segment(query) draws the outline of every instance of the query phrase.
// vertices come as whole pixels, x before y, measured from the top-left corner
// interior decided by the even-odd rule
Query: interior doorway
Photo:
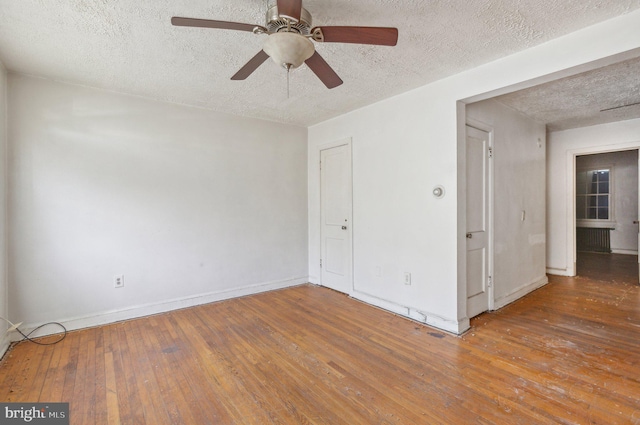
[[[639,193],[638,148],[611,152],[575,156],[575,229],[576,275],[599,280],[623,280],[627,282],[639,283],[638,250],[639,242],[638,235]]]

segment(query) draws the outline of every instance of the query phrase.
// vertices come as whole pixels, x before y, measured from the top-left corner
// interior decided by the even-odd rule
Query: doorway
[[[638,283],[639,278],[638,255],[639,240],[638,235],[639,193],[638,148],[594,154],[580,155],[575,156],[575,229],[576,275],[598,280],[621,279]]]

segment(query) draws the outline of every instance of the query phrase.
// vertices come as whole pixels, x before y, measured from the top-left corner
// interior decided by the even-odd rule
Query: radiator
[[[611,253],[610,238],[610,228],[588,228],[578,227],[577,230],[576,237],[577,251],[598,252],[602,252]]]

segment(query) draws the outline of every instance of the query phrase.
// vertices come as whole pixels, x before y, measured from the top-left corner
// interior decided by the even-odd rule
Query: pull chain
[[[291,98],[290,97],[290,70],[294,67],[290,64],[284,64],[284,68],[286,69],[287,73],[287,99]]]

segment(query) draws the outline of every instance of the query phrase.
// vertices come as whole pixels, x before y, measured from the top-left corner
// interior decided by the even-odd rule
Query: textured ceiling
[[[473,0],[305,0],[304,7],[312,13],[314,25],[394,26],[400,28],[397,47],[367,46],[348,44],[316,44],[317,50],[345,81],[343,85],[329,91],[305,65],[290,74],[290,98],[287,94],[286,72],[269,60],[245,81],[231,81],[230,77],[260,50],[265,37],[238,31],[175,27],[170,24],[171,16],[180,16],[263,24],[267,1],[261,0],[0,0],[0,59],[10,71],[242,115],[307,126],[538,44],[596,23],[640,8],[640,0]]]
[[[640,57],[587,72],[495,98],[498,101],[529,116],[539,122],[547,124],[548,129],[552,131],[569,129],[631,119],[640,118]]]

